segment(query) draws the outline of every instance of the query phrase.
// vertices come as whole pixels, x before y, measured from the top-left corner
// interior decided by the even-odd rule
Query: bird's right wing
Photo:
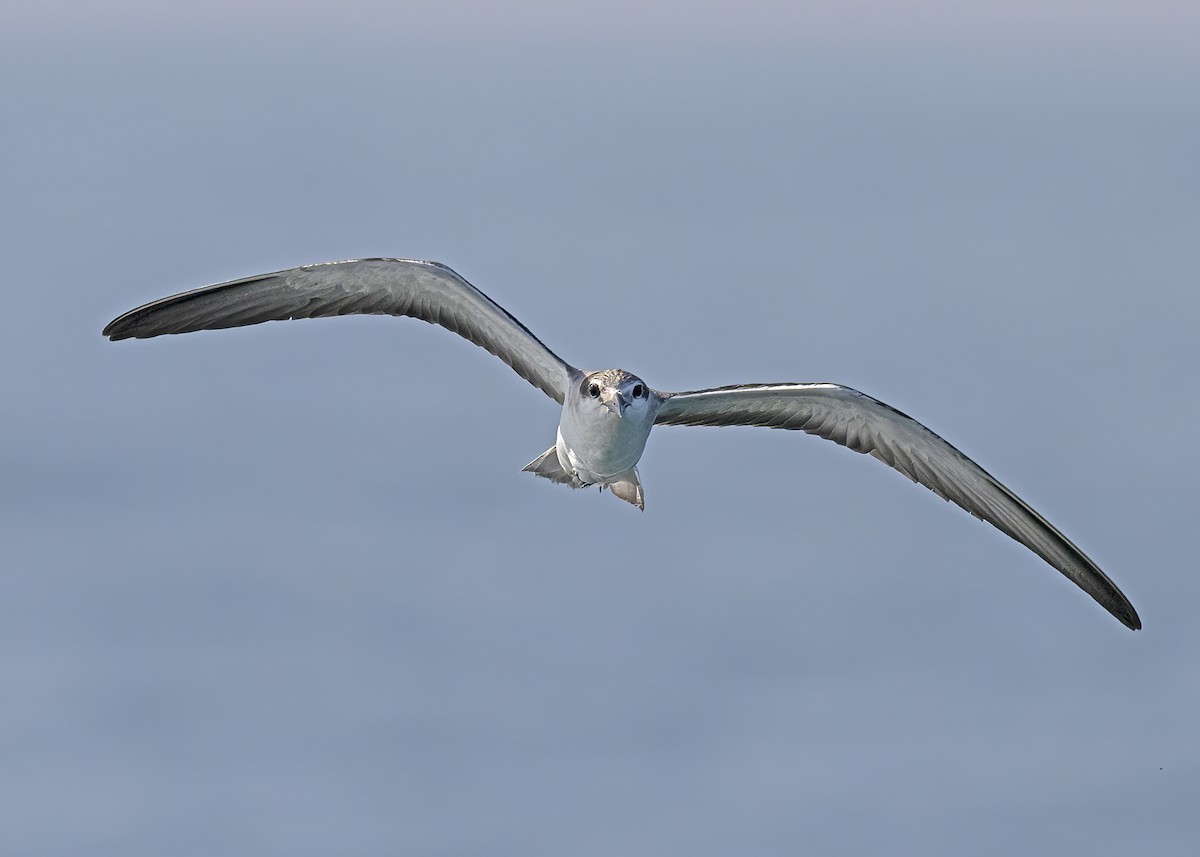
[[[1104,572],[1043,517],[982,468],[930,429],[895,409],[856,390],[830,383],[788,383],[780,384],[751,384],[680,393],[656,393],[662,402],[656,417],[656,424],[721,426],[742,425],[797,430],[823,437],[861,453],[867,453],[1019,541],[1075,583],[1126,626],[1136,630],[1142,625],[1133,606]]]
[[[569,379],[575,371],[546,347],[514,317],[448,267],[434,262],[396,259],[365,259],[309,265],[200,288],[143,305],[116,318],[102,333],[115,340],[251,325],[267,321],[356,314],[382,314],[411,317],[444,327],[500,358],[521,376],[561,404],[564,400]]]

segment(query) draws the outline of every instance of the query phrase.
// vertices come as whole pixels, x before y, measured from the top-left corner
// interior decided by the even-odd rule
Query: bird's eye
[[[597,384],[593,383],[588,386],[588,395],[594,398],[598,398],[600,395],[600,388]]]
[[[632,390],[632,394],[634,398],[642,398],[645,394],[645,389],[643,385],[637,383]]]

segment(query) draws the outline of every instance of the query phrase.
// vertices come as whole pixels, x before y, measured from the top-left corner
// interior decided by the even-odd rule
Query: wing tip
[[[102,329],[102,336],[111,341],[117,341],[139,337],[135,316],[137,310],[123,314],[112,321]]]

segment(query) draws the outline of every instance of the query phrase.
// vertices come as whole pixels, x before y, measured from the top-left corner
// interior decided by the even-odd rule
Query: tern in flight
[[[436,262],[378,258],[315,264],[204,287],[146,304],[118,317],[102,331],[112,341],[241,326],[270,321],[356,314],[405,316],[440,325],[500,358],[523,378],[562,405],[556,442],[523,470],[574,488],[597,486],[644,510],[644,494],[637,467],[651,429],[657,425],[758,426],[807,432],[874,457],[1023,544],[1080,587],[1129,629],[1142,627],[1136,611],[1115,584],[1067,538],[1015,494],[941,437],[901,412],[852,388],[830,383],[746,384],[685,392],[666,392],[654,389],[636,375],[619,368],[585,372],[562,361],[514,317],[449,268]]]

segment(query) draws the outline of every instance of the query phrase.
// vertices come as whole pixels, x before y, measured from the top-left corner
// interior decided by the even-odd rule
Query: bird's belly
[[[647,437],[639,432],[617,430],[601,432],[592,432],[582,436],[565,435],[560,426],[557,445],[560,462],[564,468],[575,475],[586,484],[602,484],[608,479],[632,469],[637,463],[644,449]]]

